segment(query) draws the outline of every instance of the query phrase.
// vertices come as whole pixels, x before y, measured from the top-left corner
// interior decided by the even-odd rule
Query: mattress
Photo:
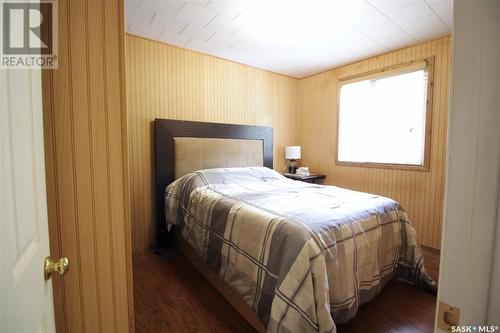
[[[336,332],[335,323],[344,323],[356,314],[359,306],[371,300],[389,280],[396,276],[417,286],[436,291],[436,284],[426,272],[415,232],[403,208],[394,200],[377,195],[330,186],[305,183],[288,179],[273,170],[263,167],[247,168],[226,168],[201,170],[185,175],[168,186],[165,192],[165,205],[166,223],[178,226],[182,236],[195,250],[200,258],[216,272],[222,280],[236,291],[261,320],[269,332]]]

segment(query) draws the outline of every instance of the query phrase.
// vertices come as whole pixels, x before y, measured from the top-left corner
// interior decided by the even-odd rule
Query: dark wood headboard
[[[155,180],[156,234],[156,248],[166,247],[169,243],[170,238],[165,224],[164,203],[164,192],[167,185],[174,181],[175,177],[175,152],[174,137],[210,138],[235,139],[262,140],[263,144],[263,163],[265,167],[273,168],[273,130],[271,127],[228,124],[174,120],[166,119],[155,119],[154,124],[155,134]]]

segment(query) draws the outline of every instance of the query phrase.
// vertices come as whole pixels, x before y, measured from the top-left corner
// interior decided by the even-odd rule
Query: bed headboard
[[[161,119],[155,119],[154,123],[155,151],[155,182],[156,234],[156,247],[160,248],[168,245],[169,237],[165,223],[164,204],[164,193],[166,186],[182,175],[203,168],[250,166],[260,166],[273,167],[273,129],[270,127],[227,124]]]

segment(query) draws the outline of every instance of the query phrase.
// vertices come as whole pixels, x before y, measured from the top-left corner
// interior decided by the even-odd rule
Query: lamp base
[[[290,160],[290,164],[288,169],[290,174],[295,174],[297,170],[297,165],[296,160]]]

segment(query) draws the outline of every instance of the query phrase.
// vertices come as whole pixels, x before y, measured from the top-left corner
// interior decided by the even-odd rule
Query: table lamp
[[[297,164],[296,160],[301,158],[301,146],[286,146],[285,149],[285,159],[289,160],[290,161],[289,168],[289,173],[294,174],[296,173],[297,168]]]

